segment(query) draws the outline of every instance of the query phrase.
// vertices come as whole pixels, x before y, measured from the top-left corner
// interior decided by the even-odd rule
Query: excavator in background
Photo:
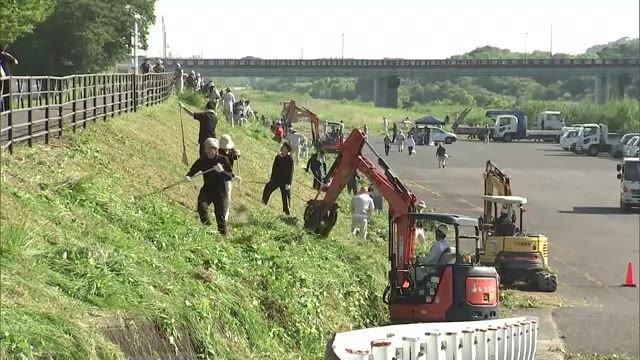
[[[459,215],[419,212],[421,203],[393,172],[388,165],[367,142],[364,133],[358,129],[354,129],[342,146],[327,176],[328,184],[322,199],[318,199],[321,193],[308,202],[304,215],[304,223],[307,230],[321,236],[327,236],[337,221],[338,206],[336,202],[339,195],[356,171],[365,176],[389,203],[388,255],[390,263],[387,286],[381,299],[389,306],[391,323],[484,320],[499,318],[499,279],[495,268],[479,266],[480,237],[478,219]],[[430,227],[445,224],[448,230],[448,248],[435,263],[427,263],[424,257],[416,256],[414,248],[416,226]],[[381,171],[361,153],[366,144],[375,155]]]
[[[501,284],[508,287],[512,286],[516,282],[526,282],[531,289],[548,292],[554,292],[557,288],[557,275],[548,271],[548,239],[545,235],[527,233],[523,228],[523,216],[525,212],[524,206],[527,202],[526,198],[518,196],[513,196],[509,177],[489,160],[486,164],[484,175],[484,212],[480,220],[484,250],[480,257],[480,263],[489,266],[495,266],[500,276]],[[515,206],[519,206],[519,227],[515,227],[516,221]],[[506,219],[510,221],[500,221]]]
[[[316,114],[306,108],[298,106],[293,100],[283,102],[283,109],[281,114],[283,121],[283,125],[287,132],[292,128],[294,122],[304,119],[308,119],[311,125],[311,134],[313,146],[318,150],[322,150],[328,153],[337,153],[344,140],[344,125],[339,122],[332,122],[324,121],[322,133],[320,133],[320,121]]]

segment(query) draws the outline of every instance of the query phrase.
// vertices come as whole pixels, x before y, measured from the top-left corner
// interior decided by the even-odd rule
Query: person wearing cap
[[[223,108],[224,115],[231,124],[232,128],[235,125],[233,120],[233,116],[234,104],[237,102],[234,95],[229,87],[226,87],[224,95],[222,96]]]
[[[234,143],[230,135],[225,134],[220,137],[219,143],[219,154],[227,158],[233,172],[235,160],[239,160],[240,152],[235,149]],[[232,181],[227,181],[225,184],[227,188],[227,203],[228,201],[227,211],[225,216],[225,220],[228,220],[229,210],[231,206],[230,201],[231,201]]]
[[[175,86],[176,93],[180,94],[183,90],[184,86],[184,72],[182,68],[180,63],[176,63],[176,68],[174,72],[174,76]]]
[[[287,138],[288,143],[291,145],[292,149],[293,156],[297,164],[300,160],[301,142],[301,134],[298,133],[295,129],[291,129],[291,133],[290,134]]]
[[[200,157],[205,157],[204,142],[207,138],[216,138],[216,129],[218,120],[215,112],[216,106],[216,102],[209,101],[205,106],[205,111],[201,112],[195,113],[190,110],[180,101],[180,105],[187,113],[200,123],[199,129],[198,142],[200,145],[199,153]]]
[[[288,143],[283,143],[278,154],[275,158],[272,166],[272,170],[269,182],[264,187],[262,199],[263,204],[267,205],[271,195],[275,190],[279,188],[281,193],[282,199],[283,211],[286,215],[290,215],[289,205],[290,201],[290,193],[294,169],[294,163],[290,154],[292,149]]]
[[[495,236],[513,236],[516,228],[515,223],[516,221],[515,212],[511,213],[509,206],[507,204],[503,204],[500,216],[496,219],[495,232]]]
[[[165,68],[161,59],[158,59],[156,62],[155,66],[153,68],[154,72],[157,73],[163,73],[165,72]]]
[[[448,229],[447,225],[442,223],[437,225],[435,232],[436,241],[434,243],[431,247],[425,261],[426,265],[438,265],[440,260],[441,255],[446,252],[450,248],[446,240],[446,236]]]
[[[353,197],[350,206],[352,214],[351,230],[353,235],[365,240],[367,235],[368,221],[369,217],[373,215],[375,208],[374,202],[365,187],[361,187],[358,194]]]
[[[197,209],[201,222],[206,225],[210,225],[208,210],[209,206],[213,203],[215,216],[218,230],[220,234],[227,235],[226,221],[225,217],[228,209],[226,182],[235,178],[228,159],[218,153],[219,143],[217,139],[211,138],[207,138],[203,143],[204,146],[205,156],[197,159],[193,164],[188,172],[185,176],[185,181],[191,181],[193,176],[199,172],[209,171],[203,174],[204,183],[197,197]]]

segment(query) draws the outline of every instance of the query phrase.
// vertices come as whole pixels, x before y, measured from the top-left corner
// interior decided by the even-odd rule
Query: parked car
[[[632,138],[636,136],[640,136],[640,133],[627,133],[621,138],[620,142],[616,143],[612,148],[611,152],[611,156],[615,158],[622,158],[624,154],[624,147]]]

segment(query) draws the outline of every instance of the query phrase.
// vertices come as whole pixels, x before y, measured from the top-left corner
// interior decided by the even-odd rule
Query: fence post
[[[28,128],[28,147],[32,147],[33,124],[32,95],[32,77],[30,76],[27,80],[27,85],[29,89],[28,94],[27,104],[28,108],[27,114]]]
[[[45,108],[45,144],[48,144],[49,142],[50,131],[49,127],[50,111],[50,80],[48,76],[44,81],[46,81]]]
[[[10,154],[13,154],[13,109],[12,100],[13,96],[12,85],[13,80],[12,76],[9,76],[8,85],[9,86],[8,99],[5,99],[8,112],[7,116],[8,121],[8,125],[9,131],[8,129],[9,150]],[[1,80],[4,81],[6,80]]]
[[[64,110],[63,106],[64,102],[64,92],[63,85],[64,87],[64,82],[63,78],[60,78],[57,80],[59,83],[59,115],[58,127],[59,125],[58,137],[61,137],[63,132],[63,122]]]
[[[97,120],[97,100],[98,94],[97,75],[92,75],[93,81],[93,118],[94,124]]]
[[[115,91],[116,87],[115,82],[115,75],[111,74],[113,75],[110,75],[111,87],[111,117],[114,118],[115,116],[115,98],[116,96]]]
[[[133,111],[136,112],[137,110],[137,103],[138,99],[137,88],[137,77],[138,77],[135,73],[131,76],[133,76]]]
[[[83,129],[86,129],[87,125],[87,110],[88,102],[87,81],[87,76],[83,74],[82,79],[82,83],[83,103]]]
[[[107,77],[106,75],[102,75],[102,87],[103,95],[102,93],[103,111],[103,120],[106,121],[107,119],[107,88],[108,90],[107,83]]]
[[[75,74],[72,78],[72,87],[73,91],[72,98],[73,102],[72,109],[73,112],[72,117],[72,129],[74,133],[76,132],[77,112],[77,101],[76,86],[77,82]]]

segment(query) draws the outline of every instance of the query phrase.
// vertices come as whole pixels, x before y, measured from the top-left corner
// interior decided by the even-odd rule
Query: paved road
[[[550,266],[557,270],[560,284],[558,294],[568,299],[572,307],[553,310],[553,317],[569,350],[576,352],[620,353],[639,354],[639,317],[640,309],[638,288],[621,288],[628,261],[633,261],[638,280],[640,229],[640,212],[625,215],[618,210],[618,184],[614,160],[605,157],[594,158],[561,151],[558,145],[539,143],[489,143],[461,141],[446,147],[450,157],[447,169],[438,169],[433,147],[418,146],[417,155],[409,157],[406,152],[398,153],[394,148],[387,159],[392,167],[417,195],[439,211],[452,212],[478,217],[482,212],[483,171],[486,160],[492,160],[511,178],[513,194],[527,197],[529,201],[525,218],[525,230],[547,234],[550,239]],[[374,146],[383,155],[381,139],[373,139]]]

